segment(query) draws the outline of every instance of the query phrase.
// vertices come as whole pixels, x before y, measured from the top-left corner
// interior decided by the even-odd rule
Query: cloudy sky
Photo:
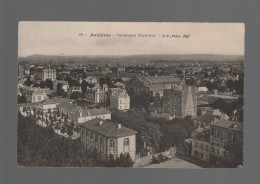
[[[244,35],[245,29],[243,23],[163,23],[144,23],[100,22],[19,22],[18,41],[18,56],[21,57],[38,54],[51,55],[129,55],[162,54],[168,54],[172,55],[179,54],[212,54],[235,55],[244,55]],[[111,34],[111,37],[91,37],[90,33],[99,34],[97,33]],[[155,34],[154,38],[139,37],[138,34]],[[117,34],[135,34],[137,37],[118,37]],[[181,37],[162,38],[162,35],[180,35]],[[189,38],[183,38],[183,35],[189,35]],[[78,36],[81,32],[85,36]]]

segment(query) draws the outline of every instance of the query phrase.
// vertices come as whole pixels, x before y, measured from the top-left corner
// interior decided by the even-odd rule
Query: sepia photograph
[[[244,92],[244,77],[245,27],[244,23],[176,22],[94,22],[20,21],[18,25],[18,59],[17,88],[17,167],[105,167],[198,169],[203,168],[243,168]]]

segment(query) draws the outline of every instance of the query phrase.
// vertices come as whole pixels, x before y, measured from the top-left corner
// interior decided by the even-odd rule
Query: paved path
[[[202,168],[192,163],[186,161],[179,158],[174,158],[170,160],[165,162],[161,162],[160,164],[153,164],[142,167],[145,168],[193,168],[191,169],[196,168]]]

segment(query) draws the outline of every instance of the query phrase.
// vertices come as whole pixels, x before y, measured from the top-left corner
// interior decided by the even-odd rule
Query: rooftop
[[[137,132],[131,129],[127,128],[123,126],[120,127],[122,128],[118,128],[118,124],[110,120],[102,120],[97,118],[86,122],[80,125],[97,133],[98,133],[107,137],[113,137],[117,138],[122,137],[133,135],[135,135]],[[100,121],[104,121],[103,122],[100,126]]]
[[[205,115],[199,116],[193,119],[195,120],[207,123],[210,123],[215,120],[215,119],[220,117],[220,116],[208,114],[203,114]]]
[[[221,119],[223,120],[220,120],[214,123],[213,125],[220,127],[227,128],[227,129],[231,129],[239,131],[243,131],[243,123],[241,122],[237,122]]]
[[[39,102],[39,104],[44,104],[42,105],[51,104],[58,104],[63,102],[67,103],[71,103],[70,104],[74,101],[73,100],[66,98],[52,98],[54,99],[49,99]]]
[[[158,76],[154,77],[137,77],[137,79],[144,83],[144,85],[158,84],[167,83],[176,83],[180,82],[180,79],[176,77],[172,76]]]
[[[98,109],[88,109],[82,110],[82,117],[93,116],[108,114],[112,114],[111,113],[109,110],[102,108]],[[80,114],[79,110],[73,110],[71,113],[71,115],[76,116],[80,116]]]
[[[209,129],[203,128],[199,128],[201,129],[196,129],[193,133],[193,138],[194,138],[201,141],[209,142],[210,137],[210,133]]]

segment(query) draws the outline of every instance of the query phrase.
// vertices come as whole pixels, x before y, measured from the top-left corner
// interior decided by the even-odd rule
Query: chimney
[[[237,123],[234,123],[233,126],[233,128],[237,128]]]
[[[121,129],[121,124],[118,124],[118,129]]]
[[[82,116],[82,110],[80,108],[79,112],[81,118]]]
[[[100,120],[99,123],[99,125],[102,125],[103,124],[103,120]]]

